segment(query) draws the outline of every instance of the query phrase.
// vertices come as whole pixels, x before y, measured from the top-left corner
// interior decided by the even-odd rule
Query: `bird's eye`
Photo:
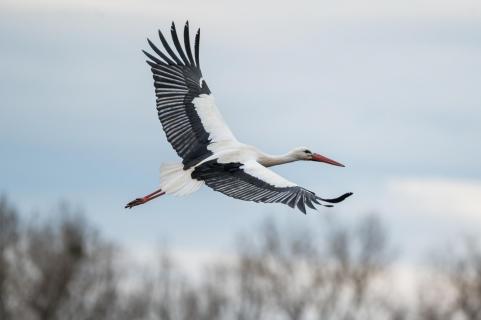
[[[311,154],[312,152],[311,151],[306,149],[304,152],[307,154]]]

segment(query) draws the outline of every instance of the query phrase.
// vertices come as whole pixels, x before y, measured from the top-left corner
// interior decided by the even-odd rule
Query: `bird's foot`
[[[143,204],[148,201],[148,198],[146,197],[142,197],[144,198],[137,198],[134,200],[129,202],[125,207],[130,209],[135,206],[137,206]]]

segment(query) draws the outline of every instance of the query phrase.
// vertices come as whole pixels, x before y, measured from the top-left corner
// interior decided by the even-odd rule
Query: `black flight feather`
[[[150,39],[147,39],[149,46],[168,64],[176,64],[170,59],[160,50],[152,43]]]
[[[175,54],[170,47],[168,43],[159,29],[158,31],[159,37],[164,47],[167,52],[177,64],[182,65],[183,65],[181,61]]]
[[[192,54],[190,43],[189,22],[187,21],[184,27],[184,43],[185,49],[189,59],[191,65],[195,66],[195,62],[193,57]]]
[[[171,30],[171,35],[175,46],[179,54],[185,65],[189,66],[189,62],[186,57],[178,39],[177,33],[176,30],[175,25],[176,24],[172,23]]]
[[[153,61],[158,64],[165,64],[165,63],[156,57],[147,52],[143,50],[142,51],[147,57]],[[146,62],[150,65],[152,66],[153,65],[151,64],[156,65],[154,64],[150,61],[147,60]]]
[[[195,45],[194,43],[195,51],[195,59],[197,67],[198,68],[200,69],[199,53],[200,37],[200,28],[199,28],[196,34],[195,39]]]
[[[346,193],[336,198],[330,199],[324,199],[319,197],[315,197],[318,199],[325,202],[332,203],[337,203],[341,202],[354,193],[350,192],[348,193]]]

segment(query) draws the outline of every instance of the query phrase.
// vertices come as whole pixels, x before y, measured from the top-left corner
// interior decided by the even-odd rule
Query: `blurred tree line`
[[[474,239],[463,240],[458,250],[442,250],[437,255],[425,278],[413,288],[412,297],[405,299],[398,294],[392,268],[395,256],[386,229],[376,216],[369,216],[350,227],[334,222],[327,223],[322,232],[314,232],[307,228],[283,228],[273,221],[266,221],[251,233],[239,236],[233,260],[213,261],[196,281],[187,275],[166,250],[160,250],[158,261],[154,268],[138,268],[121,257],[121,248],[111,241],[104,239],[82,216],[65,206],[54,220],[26,222],[6,199],[0,199],[0,319],[51,320],[123,319],[204,320],[230,319],[239,320],[273,319],[286,320],[412,319],[443,320],[481,319],[481,250]]]

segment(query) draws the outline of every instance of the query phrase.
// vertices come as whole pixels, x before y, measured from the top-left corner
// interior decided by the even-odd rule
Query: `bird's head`
[[[313,161],[322,162],[333,165],[337,166],[344,167],[344,165],[338,162],[321,155],[317,153],[311,152],[309,148],[303,147],[298,147],[289,152],[289,154],[297,160],[302,160]]]

